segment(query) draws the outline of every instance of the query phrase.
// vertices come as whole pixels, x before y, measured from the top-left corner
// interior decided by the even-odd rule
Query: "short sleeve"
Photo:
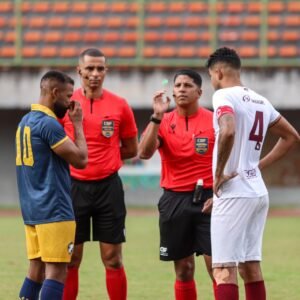
[[[123,138],[131,138],[136,136],[137,134],[137,129],[133,113],[132,109],[129,106],[125,100],[124,101],[123,109],[122,113],[122,117],[120,127],[120,137]]]
[[[229,113],[234,114],[234,107],[233,103],[229,100],[228,95],[222,90],[218,90],[220,91],[215,92],[213,96],[213,107],[216,118],[218,119],[224,114]]]
[[[41,127],[41,136],[44,141],[53,149],[55,148],[67,140],[68,137],[67,137],[65,132],[61,124],[55,119],[51,117],[47,117],[49,118],[44,118],[44,122],[42,126]]]
[[[270,120],[269,125],[273,125],[273,123],[277,121],[278,119],[279,121],[280,116],[281,116],[279,112],[270,104]]]

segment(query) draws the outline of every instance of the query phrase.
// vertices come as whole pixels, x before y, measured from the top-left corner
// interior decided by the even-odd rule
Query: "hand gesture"
[[[77,123],[81,123],[83,118],[81,105],[80,104],[78,101],[71,101],[69,108],[69,112],[68,112],[70,119],[73,124]]]
[[[225,175],[223,174],[220,176],[215,176],[213,187],[214,194],[218,197],[222,196],[221,195],[221,186],[226,182],[238,175],[239,174],[235,172],[229,175]]]
[[[157,91],[154,95],[153,101],[153,105],[154,115],[160,117],[162,117],[164,113],[168,110],[170,103],[171,100],[170,99],[167,95],[166,100],[165,102],[163,98],[163,97],[166,92],[165,90],[159,90],[161,91]]]

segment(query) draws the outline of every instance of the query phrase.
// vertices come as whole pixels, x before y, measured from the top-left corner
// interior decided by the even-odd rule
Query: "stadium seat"
[[[193,13],[206,12],[208,11],[208,4],[203,2],[193,2],[185,4],[187,5],[187,9],[188,11]]]
[[[298,13],[300,12],[300,2],[298,1],[292,1],[287,4],[287,9],[289,12]],[[299,18],[299,15],[298,16]]]
[[[104,32],[102,35],[102,39],[107,42],[116,42],[120,40],[121,40],[121,36],[119,32],[120,31],[110,31],[108,32]]]
[[[50,43],[62,41],[62,35],[61,31],[47,31],[45,32],[44,32],[42,36],[44,41],[48,43]]]
[[[179,48],[178,53],[178,55],[179,57],[190,58],[194,57],[196,54],[196,49],[194,47],[190,46],[185,46],[187,47],[183,47]]]
[[[44,58],[52,57],[56,57],[58,53],[57,52],[57,48],[53,46],[52,47],[47,45],[48,46],[46,46],[39,51],[41,57],[46,57]]]
[[[63,36],[63,41],[66,42],[75,42],[75,43],[80,41],[82,40],[82,36],[80,32],[78,31],[67,31],[69,32],[65,32]]]
[[[118,55],[121,57],[135,57],[136,55],[136,48],[134,47],[121,47],[118,51]]]
[[[125,2],[115,2],[111,3],[110,8],[111,11],[115,13],[122,13],[128,11],[128,3],[124,1]]]
[[[1,47],[0,50],[0,57],[11,58],[13,58],[16,54],[16,50],[14,46],[8,46],[6,47]]]
[[[143,56],[146,57],[155,57],[157,54],[157,47],[144,47],[143,52]]]
[[[104,19],[98,16],[96,17],[91,17],[86,20],[86,24],[85,25],[89,28],[99,28],[104,25]]]
[[[299,31],[286,31],[281,34],[281,37],[283,41],[295,41],[295,42],[299,40],[300,36],[300,35]]]
[[[153,42],[160,41],[161,39],[161,34],[157,31],[147,31],[145,32],[144,33],[144,40],[147,42]]]
[[[295,26],[300,26],[300,16],[298,15],[289,15],[285,16],[283,20],[283,24],[286,26],[294,27]]]
[[[198,31],[184,31],[181,36],[181,40],[187,42],[194,42],[198,40],[199,35]]]
[[[239,33],[236,31],[222,31],[224,32],[220,32],[218,35],[219,40],[223,42],[230,42],[239,40]]]
[[[30,12],[31,10],[31,4],[33,3],[28,2],[24,2],[22,1],[21,5],[21,9],[22,13]]]
[[[229,2],[227,5],[227,11],[230,13],[240,13],[244,11],[245,7],[244,8],[244,3],[240,2]]]
[[[168,31],[170,30],[167,31],[162,33],[162,40],[164,40],[166,42],[175,42],[179,40],[179,35],[178,31]]]
[[[261,19],[260,16],[247,16],[247,17],[243,19],[243,24],[249,27],[259,27],[261,23]]]
[[[90,10],[96,13],[102,13],[110,11],[107,9],[109,8],[107,3],[105,2],[94,2],[96,3],[91,3],[91,7]]]
[[[1,17],[0,18],[0,28],[4,28],[6,26],[6,22],[7,23],[5,18]]]
[[[28,17],[30,18],[26,20],[27,27],[28,26],[32,28],[43,28],[45,27],[47,23],[47,19],[45,17],[41,16],[30,16],[32,17]]]
[[[198,39],[202,41],[210,41],[212,39],[212,35],[210,31],[202,31],[204,32],[200,32],[198,36]]]
[[[226,7],[225,3],[219,1],[217,2],[216,0],[215,7],[215,8],[218,13],[222,13],[222,12],[226,11]]]
[[[159,27],[161,26],[163,22],[162,23],[162,18],[154,16],[152,17],[147,17],[145,20],[145,25],[148,27]]]
[[[107,27],[114,28],[120,28],[122,27],[124,23],[123,18],[119,17],[114,17],[107,19],[105,23]]]
[[[244,41],[258,41],[259,37],[259,32],[257,31],[253,31],[254,30],[250,31],[241,31],[240,35],[240,39]]]
[[[276,13],[280,13],[284,11],[285,9],[285,5],[283,1],[270,1],[267,5],[268,11],[271,12]]]
[[[161,57],[175,57],[177,53],[176,48],[169,46],[163,46],[158,49],[158,56]]]
[[[0,13],[4,12],[2,13],[12,12],[13,10],[13,2],[11,1],[3,1],[5,2],[1,2],[0,9]]]
[[[83,28],[81,27],[85,26],[86,21],[84,17],[70,17],[66,22],[66,26],[72,28]]]
[[[67,46],[69,47],[64,47],[60,49],[59,50],[58,54],[60,57],[64,57],[68,58],[73,57],[77,57],[79,53],[78,49],[77,47],[73,47]]]
[[[7,31],[4,36],[3,40],[8,43],[12,43],[15,42],[16,38],[16,32],[14,31]]]
[[[89,42],[94,43],[100,41],[102,36],[101,36],[100,32],[96,31],[97,32],[89,31],[87,32],[85,32],[82,34],[82,38],[84,42],[88,42],[89,44]]]
[[[297,47],[295,46],[284,46],[280,47],[279,51],[279,55],[283,57],[297,57],[299,53],[298,54]]]
[[[172,13],[177,13],[184,12],[186,9],[186,4],[183,0],[182,2],[172,2],[168,4],[168,10]]]
[[[247,46],[242,46],[244,47],[240,47],[238,50],[239,55],[241,55],[241,57],[249,58],[258,56],[259,52],[257,47]]]
[[[52,5],[52,11],[56,13],[65,13],[69,11],[69,3],[67,2],[54,2]]]
[[[277,47],[273,46],[268,46],[266,50],[267,50],[266,56],[267,55],[269,57],[273,57],[277,56]]]
[[[172,16],[170,17],[168,17],[164,18],[165,25],[168,27],[181,27],[182,25],[182,17]]]
[[[133,3],[128,3],[128,11],[132,13],[135,13],[139,11],[140,7],[140,3],[136,2],[131,2]]]
[[[274,16],[269,16],[268,19],[268,25],[271,27],[272,26],[276,27],[281,25],[282,19],[283,18],[279,15],[272,15]]]
[[[116,48],[111,46],[110,47],[108,46],[104,47],[102,47],[101,50],[107,58],[108,57],[112,57],[116,56],[117,52]]]
[[[207,58],[212,52],[212,51],[211,47],[204,46],[200,46],[199,49],[196,50],[196,55],[200,57]]]
[[[198,28],[203,24],[203,20],[202,22],[201,17],[197,16],[191,16],[189,17],[184,19],[184,23],[186,27],[191,28],[189,27],[194,27]]]
[[[85,2],[73,2],[71,6],[70,7],[72,12],[79,13],[86,13],[88,11],[89,7],[89,3]]]
[[[35,43],[40,42],[42,38],[42,34],[41,31],[29,31],[24,33],[23,38],[24,42],[29,43]]]
[[[64,17],[56,16],[54,17],[50,17],[47,21],[47,26],[51,28],[63,28],[65,24],[65,19]]]
[[[248,12],[254,13],[258,13],[262,10],[263,4],[260,2],[250,2],[248,3],[247,4],[247,8]]]
[[[280,35],[278,31],[274,31],[275,30],[271,31],[268,31],[267,34],[267,39],[270,41],[278,41],[280,37]]]
[[[122,41],[127,42],[136,42],[138,39],[138,33],[135,31],[127,31],[129,32],[124,32],[121,36]]]
[[[146,5],[146,11],[151,12],[158,13],[165,12],[167,9],[167,4],[163,2],[159,2],[153,1],[155,2],[149,3]]]
[[[132,27],[137,27],[139,23],[139,18],[135,16],[131,17],[126,17],[124,20],[124,25],[127,27],[134,28]]]
[[[23,47],[22,50],[22,57],[29,58],[38,56],[38,49],[35,47],[32,46],[28,47]]]
[[[40,13],[46,13],[50,11],[50,4],[51,3],[42,1],[40,2],[33,3],[30,5],[32,5],[31,7],[32,11]]]

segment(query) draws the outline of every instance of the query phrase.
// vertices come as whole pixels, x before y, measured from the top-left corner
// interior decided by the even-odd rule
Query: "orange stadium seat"
[[[110,6],[110,10],[115,13],[122,13],[128,11],[128,3],[126,2],[112,2]]]
[[[186,4],[183,0],[183,2],[172,2],[168,4],[168,10],[173,13],[177,13],[184,12],[186,9]]]
[[[176,48],[169,46],[163,46],[158,49],[158,56],[163,57],[175,57],[177,53]]]
[[[21,6],[21,10],[23,13],[30,12],[32,8],[31,9],[31,4],[33,3],[27,2],[23,2],[22,0]]]
[[[40,31],[31,31],[24,33],[24,34],[23,38],[24,42],[28,43],[32,43],[39,42],[42,38],[42,32]]]
[[[167,32],[163,32],[162,35],[162,40],[166,41],[167,42],[176,42],[179,38],[179,33],[176,31],[170,31],[168,30]]]
[[[90,28],[100,28],[104,23],[103,19],[98,16],[99,17],[91,17],[86,20],[86,26]]]
[[[240,2],[232,2],[227,4],[227,11],[230,13],[240,13],[244,11],[245,7],[244,8],[244,3]]]
[[[157,47],[144,47],[143,52],[143,56],[146,57],[155,57],[157,54]]]
[[[13,11],[13,2],[11,1],[4,1],[6,2],[1,2],[0,8],[0,12],[6,12],[4,13],[11,12]]]
[[[12,58],[16,55],[16,51],[15,47],[11,46],[6,46],[8,47],[1,47],[0,50],[0,57]]]
[[[100,33],[98,32],[94,32],[91,31],[83,33],[83,41],[86,42],[93,42],[93,43],[101,40],[101,36],[102,37]]]
[[[147,31],[145,32],[144,33],[144,40],[148,42],[153,42],[162,40],[161,39],[161,34],[157,31]]]
[[[203,31],[205,32],[200,32],[198,36],[199,40],[206,41],[210,41],[212,39],[212,35],[211,32],[207,31]]]
[[[236,31],[223,31],[218,34],[219,40],[223,42],[231,42],[239,40],[239,33]]]
[[[4,28],[6,24],[7,23],[5,18],[1,17],[0,18],[0,28]]]
[[[134,47],[123,47],[118,50],[118,55],[121,57],[135,57],[136,55],[136,48]]]
[[[41,16],[32,16],[28,18],[26,22],[27,26],[31,27],[32,28],[43,28],[45,27],[47,23],[47,19],[45,17]]]
[[[155,2],[157,1],[150,3],[146,5],[146,11],[158,13],[161,12],[165,12],[167,9],[167,4],[163,2]]]
[[[298,54],[297,47],[295,46],[282,46],[279,50],[279,55],[283,57],[294,57],[298,56],[299,52]]]
[[[284,17],[283,24],[286,26],[292,26],[290,27],[296,26],[300,26],[300,16],[298,15],[288,15]]]
[[[170,16],[172,17],[168,17],[164,18],[165,25],[168,27],[181,27],[182,23],[182,18],[180,17],[174,16]]]
[[[251,31],[242,31],[240,34],[240,36],[241,40],[248,41],[258,41],[259,37],[259,32],[257,31],[253,31],[253,30]]]
[[[116,48],[111,46],[105,46],[107,47],[102,47],[101,50],[105,55],[107,57],[112,57],[116,56],[117,52]]]
[[[242,57],[249,58],[258,56],[259,52],[257,48],[258,47],[247,46],[243,46],[245,47],[240,47],[238,51],[241,56]]]
[[[53,28],[63,28],[65,25],[65,20],[67,20],[63,17],[57,16],[53,17],[50,17],[47,21],[47,23],[48,27]]]
[[[273,46],[268,46],[266,50],[267,51],[266,55],[269,57],[275,57],[277,54],[277,47]]]
[[[145,20],[145,25],[148,27],[160,27],[162,24],[162,18],[154,16],[155,17],[147,17]]]
[[[38,54],[38,49],[35,47],[32,46],[28,47],[23,47],[22,50],[22,57],[28,58],[29,57],[36,57]]]
[[[267,6],[269,11],[269,12],[280,13],[284,11],[285,9],[285,3],[282,1],[270,1]]]
[[[178,52],[178,56],[180,57],[189,58],[194,57],[196,54],[196,49],[192,46],[186,46],[188,47],[183,47],[179,48]]]
[[[212,52],[212,51],[211,47],[204,46],[200,46],[198,50],[197,48],[196,54],[201,57],[207,58]]]
[[[294,12],[292,13],[298,12],[299,14],[300,10],[300,2],[298,1],[292,1],[288,3],[287,6],[288,6],[287,9],[289,12]]]
[[[57,42],[62,41],[62,32],[60,31],[45,31],[47,32],[43,33],[43,40],[48,43]]]
[[[299,31],[286,31],[281,34],[281,37],[283,41],[295,41],[295,42],[299,40],[300,36]]]
[[[225,3],[220,2],[216,2],[215,4],[215,8],[218,13],[226,11],[226,7]]]
[[[108,31],[110,32],[106,32],[102,34],[102,39],[107,42],[115,42],[120,40],[121,38],[120,33],[117,31]]]
[[[105,23],[107,27],[114,28],[121,28],[123,26],[124,22],[123,18],[119,17],[112,17],[108,19],[107,19]]]
[[[50,3],[48,2],[42,2],[44,1],[40,2],[32,3],[32,9],[34,12],[45,13],[49,12],[50,10]]]
[[[90,10],[96,13],[100,13],[107,12],[109,7],[107,3],[105,2],[94,2],[96,3],[91,3],[91,6]]]
[[[57,48],[53,46],[51,47],[47,45],[48,46],[46,46],[39,51],[40,56],[43,57],[53,57],[57,56]]]
[[[0,31],[0,42],[2,40],[4,36],[3,32]]]
[[[267,34],[267,39],[270,41],[275,41],[279,40],[280,36],[278,31],[274,31],[275,30],[271,31],[268,31]]]
[[[124,25],[127,27],[137,27],[139,23],[139,18],[135,16],[131,17],[126,17],[124,20]]]
[[[199,35],[198,31],[184,31],[181,36],[181,40],[187,42],[193,42],[198,40]]]
[[[71,4],[71,11],[77,13],[84,13],[88,11],[89,7],[89,3],[85,2],[75,2]]]
[[[138,39],[138,33],[135,31],[130,31],[128,32],[124,32],[121,36],[122,41],[127,42],[136,42]]]
[[[242,18],[240,16],[236,15],[235,16],[231,16],[221,17],[218,18],[218,24],[222,25],[223,26],[233,27],[240,26],[242,22]]]
[[[54,2],[52,5],[52,11],[56,12],[57,13],[64,13],[69,11],[69,2]]]
[[[14,31],[9,31],[5,33],[3,40],[6,42],[11,43],[15,41],[16,39],[16,32]]]
[[[252,13],[256,13],[254,12],[258,13],[262,10],[263,4],[260,2],[251,2],[247,3],[247,10]]]
[[[247,16],[247,17],[243,19],[243,24],[245,24],[247,26],[252,27],[256,27],[260,26],[261,22],[260,16]]]
[[[208,10],[208,5],[207,3],[199,2],[191,2],[186,4],[187,6],[188,11],[195,13],[202,12],[207,12]]]
[[[64,47],[60,49],[59,50],[58,54],[60,57],[64,57],[68,58],[73,57],[77,57],[79,52],[77,47],[73,47],[67,46],[69,47]]]
[[[136,2],[131,2],[133,3],[128,3],[128,11],[134,13],[139,11],[140,7],[140,3]]]
[[[84,17],[69,17],[71,18],[67,19],[66,24],[68,27],[75,28],[80,28],[84,26],[86,22]]]
[[[77,42],[81,41],[82,37],[81,33],[78,31],[73,31],[69,32],[65,32],[63,36],[63,41],[68,42]]]
[[[195,27],[199,28],[203,23],[203,22],[199,16],[191,16],[191,17],[184,19],[185,26],[190,27]]]
[[[272,15],[274,16],[269,16],[268,19],[268,24],[269,26],[273,26],[275,27],[280,26],[282,21],[282,17],[279,15]]]

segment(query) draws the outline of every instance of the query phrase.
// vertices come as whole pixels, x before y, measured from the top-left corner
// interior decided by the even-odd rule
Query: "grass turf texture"
[[[124,259],[128,281],[128,300],[135,300],[154,299],[161,300],[174,299],[173,294],[174,275],[172,263],[160,262],[158,254],[158,220],[156,215],[139,215],[134,214],[127,217],[127,242],[124,246]],[[299,299],[300,291],[300,262],[299,258],[300,248],[300,217],[286,218],[273,217],[268,219],[264,240],[263,261],[262,265],[267,287],[268,299],[277,300],[287,299],[292,300]],[[20,216],[6,217],[2,216],[0,220],[0,235],[1,239],[0,256],[0,299],[16,299],[27,270],[28,264],[25,254],[25,244],[23,224]],[[107,299],[104,275],[104,270],[100,261],[97,243],[86,243],[84,257],[80,273],[80,287],[79,300]],[[201,256],[196,261],[196,279],[199,299],[209,300],[213,299],[211,284],[205,269]],[[243,287],[240,280],[240,299],[244,298]]]

